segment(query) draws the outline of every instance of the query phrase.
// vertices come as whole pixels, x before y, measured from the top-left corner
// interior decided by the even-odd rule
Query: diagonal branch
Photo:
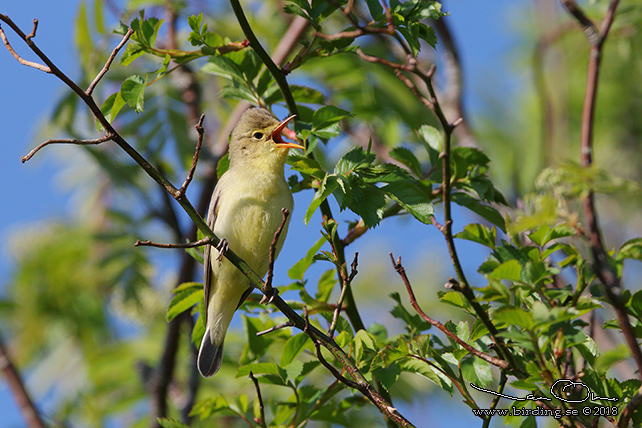
[[[129,28],[127,32],[119,44],[115,47],[102,69],[99,73],[94,79],[88,87],[85,93],[90,96],[93,92],[96,86],[109,69],[113,61],[120,50],[127,42],[135,30]]]
[[[14,366],[4,346],[5,345],[0,337],[0,368],[5,376],[10,390],[16,400],[28,427],[31,428],[44,428],[45,426],[29,394],[26,389],[23,381],[17,370]]]
[[[475,348],[462,340],[449,330],[440,322],[430,317],[422,310],[417,301],[413,290],[404,268],[401,263],[401,257],[399,257],[396,262],[391,252],[390,256],[393,266],[402,279],[407,290],[411,304],[420,316],[424,320],[437,328],[472,354],[494,365],[503,369],[509,368],[508,362],[491,356]]]

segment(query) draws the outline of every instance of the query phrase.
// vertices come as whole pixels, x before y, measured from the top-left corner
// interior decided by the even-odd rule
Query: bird
[[[204,252],[204,283],[205,321],[206,330],[201,343],[196,366],[203,377],[210,377],[219,371],[222,362],[224,339],[234,313],[252,291],[250,281],[222,254],[227,247],[246,262],[262,278],[268,270],[270,248],[276,232],[283,220],[283,208],[292,211],[293,197],[284,175],[284,166],[290,148],[305,150],[301,145],[284,141],[281,134],[294,138],[296,134],[285,127],[295,116],[291,116],[280,122],[268,109],[253,107],[244,112],[232,132],[229,147],[229,168],[220,178],[213,192],[207,215],[207,224],[222,242],[217,246],[206,245]],[[274,253],[276,257],[282,248],[289,222],[287,217]]]

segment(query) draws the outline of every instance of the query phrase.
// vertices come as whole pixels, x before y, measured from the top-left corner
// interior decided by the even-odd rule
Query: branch
[[[239,0],[230,0],[231,5],[239,23],[246,37],[250,42],[250,44],[270,72],[273,76],[283,95],[286,103],[291,114],[298,115],[298,109],[295,101],[289,87],[285,76],[267,53],[258,40],[250,26],[240,4]]]
[[[19,56],[12,47],[7,38],[1,26],[0,27],[0,36],[6,48],[11,54],[20,64],[31,67],[37,69],[46,73],[52,73],[52,70],[48,67],[41,64],[26,60]],[[34,29],[31,34],[27,36],[22,33],[16,25],[12,23],[8,23],[11,27],[16,32],[20,31],[18,34],[27,42],[30,42],[35,35],[35,31],[37,20],[34,20]],[[0,18],[4,16],[5,15],[0,15]]]
[[[595,272],[602,285],[606,295],[615,310],[621,329],[638,369],[638,375],[642,380],[642,353],[630,322],[622,295],[622,288],[621,281],[615,269],[611,263],[604,245],[601,229],[598,220],[594,194],[591,190],[582,202],[585,219],[587,226],[589,243],[592,255]],[[595,39],[592,35],[588,39],[591,46],[589,59],[586,89],[583,108],[580,147],[581,165],[587,168],[592,165],[593,137],[593,131],[595,111],[603,45],[609,33],[615,14],[619,0],[611,0],[608,10],[600,26],[600,30]],[[565,6],[585,30],[588,28],[587,18],[573,0],[563,0]],[[591,22],[592,29],[596,28]]]
[[[178,190],[179,195],[184,196],[186,192],[187,188],[191,182],[193,178],[198,161],[198,158],[200,153],[204,135],[203,122],[205,116],[206,115],[202,114],[195,128],[198,134],[198,138],[196,147],[191,166],[186,179],[183,184]]]
[[[260,331],[256,333],[256,336],[261,336],[281,329],[289,327],[293,327],[295,325],[291,322],[289,321],[277,325],[270,328],[266,330]]]
[[[90,84],[85,92],[89,96],[90,96],[98,83],[107,72],[113,61],[120,50],[127,42],[134,31],[133,29],[129,28],[127,32],[119,44],[115,47],[102,69],[99,73]]]
[[[193,248],[202,246],[207,245],[214,245],[215,240],[211,238],[204,238],[198,241],[183,243],[179,243],[165,244],[153,242],[148,240],[144,241],[138,240],[134,243],[134,246],[145,246],[170,249],[171,248]]]
[[[44,142],[32,150],[26,155],[21,157],[21,162],[24,163],[29,160],[41,149],[48,145],[53,144],[63,144],[86,145],[97,145],[107,141],[113,141],[113,136],[108,134],[102,137],[95,139],[88,140],[68,139],[51,139]]]
[[[597,42],[600,36],[597,29],[594,24],[584,13],[579,7],[574,0],[562,0],[562,3],[564,6],[580,25],[588,40],[591,45]]]
[[[31,428],[44,428],[45,426],[29,394],[19,373],[12,363],[7,351],[4,346],[2,338],[0,338],[0,368],[5,376],[7,381],[8,386],[15,399],[28,427]]]
[[[632,416],[635,411],[642,403],[642,388],[640,388],[636,394],[631,398],[630,402],[626,405],[621,414],[617,424],[617,428],[625,428],[629,426],[629,422]]]
[[[275,233],[269,249],[269,259],[268,270],[266,278],[262,291],[266,297],[272,295],[273,291],[272,284],[276,249],[279,238],[281,234],[286,223],[287,219],[289,215],[289,210],[285,208],[282,208],[282,220],[276,232]],[[263,303],[264,298],[260,303]]]
[[[404,268],[401,263],[401,256],[395,261],[392,253],[389,253],[393,266],[402,279],[406,287],[410,300],[411,304],[420,316],[423,319],[432,325],[437,328],[472,354],[502,369],[508,368],[508,363],[505,361],[491,356],[485,353],[480,351],[467,343],[463,341],[448,329],[440,322],[430,317],[422,310],[417,301],[410,283]]]
[[[358,262],[358,252],[355,252],[355,256],[351,265],[351,272],[348,277],[345,265],[343,265],[341,271],[342,287],[340,295],[335,309],[333,313],[333,317],[330,326],[328,330],[328,336],[333,337],[334,333],[347,291],[350,286],[352,281],[358,272],[357,270]]]
[[[254,375],[252,371],[249,372],[249,377],[254,384],[257,395],[257,398],[259,402],[260,416],[259,418],[254,420],[262,427],[267,428],[265,416],[264,406],[260,389],[258,381]]]

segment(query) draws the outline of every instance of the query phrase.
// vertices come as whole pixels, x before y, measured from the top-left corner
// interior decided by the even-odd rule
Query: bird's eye
[[[255,132],[253,135],[254,138],[258,140],[262,139],[264,135],[263,133],[259,132]]]

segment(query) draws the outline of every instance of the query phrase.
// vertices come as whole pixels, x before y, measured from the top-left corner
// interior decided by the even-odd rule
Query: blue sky
[[[0,285],[9,281],[12,260],[6,246],[7,239],[23,226],[53,218],[73,218],[73,200],[61,177],[60,162],[53,155],[41,153],[23,166],[19,159],[39,142],[56,136],[36,134],[46,121],[54,102],[65,90],[64,85],[52,76],[18,64],[4,49],[0,49],[0,177],[4,185],[3,206],[0,215]],[[494,82],[504,82],[501,91],[510,91],[518,80],[510,71],[506,56],[519,40],[515,40],[510,17],[516,2],[508,0],[481,2],[477,0],[450,0],[444,6],[452,15],[452,28],[459,43],[466,75],[466,103],[473,114],[484,107],[483,95],[488,90],[480,77],[494,75]],[[26,33],[30,31],[32,18],[40,19],[36,43],[61,69],[73,77],[78,74],[73,43],[74,20],[79,0],[28,0],[20,2],[2,2],[0,12],[9,15]],[[350,247],[348,251],[358,251],[371,257],[370,262],[389,266],[388,250],[404,257],[410,266],[414,254],[434,247],[433,253],[443,253],[443,239],[431,228],[418,229],[403,220],[394,220],[386,223],[374,233],[367,235]],[[313,242],[318,236],[317,227],[306,227],[302,225],[303,210],[312,195],[304,195],[295,203],[299,208],[293,215],[289,236],[280,259],[282,266],[290,266],[306,249],[296,242]],[[453,401],[458,417],[440,411],[441,405],[416,403],[407,409],[409,418],[418,421],[434,421],[435,426],[443,426],[447,419],[451,425],[462,426],[479,423],[462,405],[456,394]],[[0,412],[3,416],[0,427],[22,426],[22,419],[6,387],[0,382]],[[476,246],[462,243],[460,250],[465,258],[472,263],[485,257]],[[9,29],[3,25],[14,48],[28,59],[36,59]],[[463,214],[456,212],[455,226],[464,224]],[[277,272],[275,283],[287,281],[283,272]],[[373,321],[379,316],[365,312],[366,322]],[[28,385],[36,383],[26,372]],[[385,251],[372,251],[380,246],[385,246]]]

